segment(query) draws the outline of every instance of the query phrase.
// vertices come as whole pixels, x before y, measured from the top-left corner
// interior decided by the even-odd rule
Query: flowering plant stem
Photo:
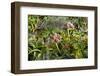
[[[55,43],[56,45],[56,47],[59,52],[60,53],[61,53],[59,47],[57,43]]]

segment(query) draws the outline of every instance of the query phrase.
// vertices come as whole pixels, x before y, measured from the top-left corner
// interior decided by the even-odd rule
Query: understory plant
[[[28,60],[47,60],[64,59],[74,59],[87,58],[88,56],[88,36],[87,31],[88,33],[87,29],[88,28],[87,26],[87,22],[88,22],[86,17],[68,17],[52,16],[41,16],[29,15],[28,18]]]

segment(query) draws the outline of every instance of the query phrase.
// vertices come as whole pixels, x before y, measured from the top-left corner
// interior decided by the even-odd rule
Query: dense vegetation
[[[65,16],[67,17],[63,16],[65,17],[59,16],[46,16],[28,15],[28,60],[44,60],[61,59],[72,59],[87,58],[88,56],[88,36],[87,32],[88,26],[87,28],[88,22],[86,17],[71,17]]]

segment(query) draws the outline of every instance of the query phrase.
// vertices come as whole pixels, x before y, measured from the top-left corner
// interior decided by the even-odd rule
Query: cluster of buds
[[[66,49],[70,48],[70,45],[66,44],[62,46],[64,47],[62,48]]]
[[[76,26],[72,23],[70,22],[66,22],[68,23],[64,24],[64,28],[66,29],[70,29],[70,28],[74,29],[75,27]]]
[[[53,33],[55,34],[51,36],[52,41],[57,43],[60,42],[62,37],[58,34],[57,33]]]

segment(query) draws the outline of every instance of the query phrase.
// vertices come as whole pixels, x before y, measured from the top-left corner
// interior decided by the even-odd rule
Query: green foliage
[[[88,41],[87,28],[88,28],[87,26],[88,22],[86,17],[68,17],[52,16],[41,16],[29,15],[28,18],[28,60],[43,60],[60,59],[72,59],[87,58],[88,56]]]

